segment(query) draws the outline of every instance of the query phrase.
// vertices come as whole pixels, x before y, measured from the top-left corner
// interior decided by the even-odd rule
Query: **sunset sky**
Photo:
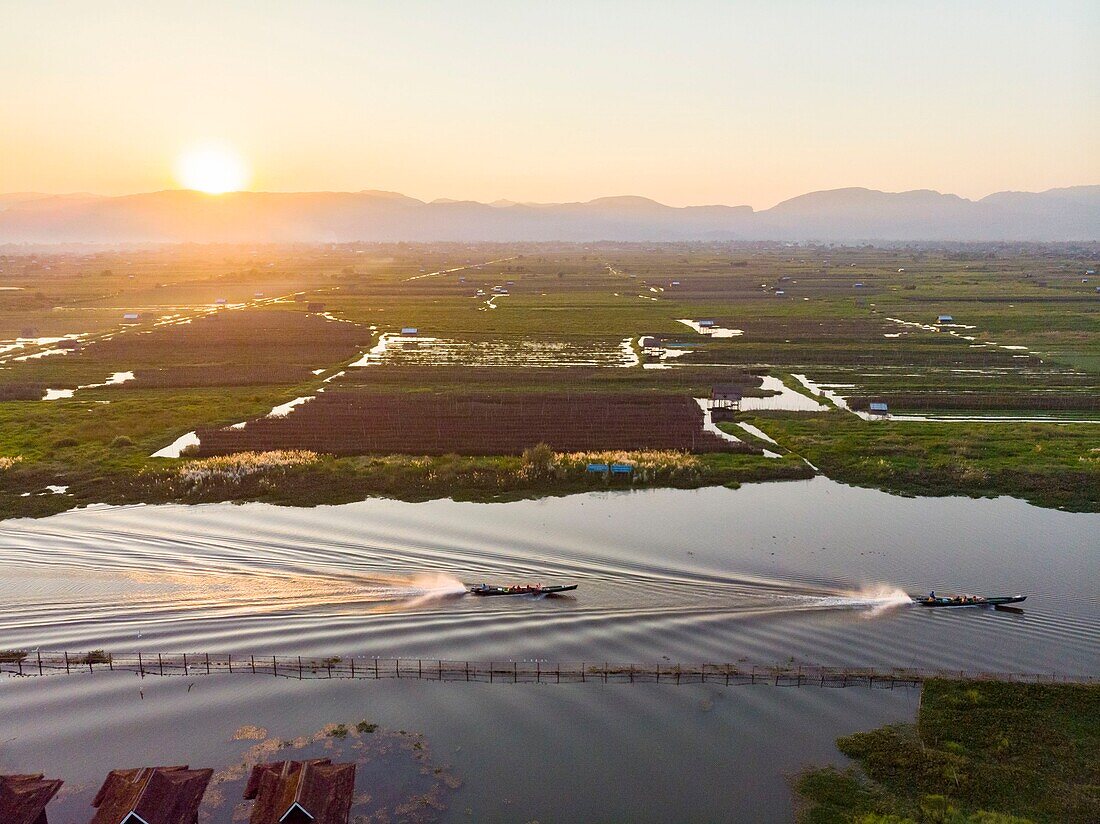
[[[387,189],[417,197],[565,201],[620,194],[640,194],[675,205],[726,203],[765,207],[802,192],[850,185],[893,190],[932,188],[976,198],[1003,189],[1035,190],[1100,181],[1100,2],[797,2],[632,2],[412,2],[57,2],[0,0],[0,190],[118,194],[178,187],[181,157],[201,146],[221,146],[241,157],[250,189],[281,191]]]

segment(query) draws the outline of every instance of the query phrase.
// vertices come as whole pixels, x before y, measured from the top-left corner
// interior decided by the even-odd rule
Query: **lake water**
[[[0,648],[390,656],[480,660],[610,661],[627,663],[776,662],[1100,675],[1100,516],[1039,509],[1012,499],[908,499],[818,480],[715,489],[601,493],[505,504],[368,502],[310,509],[231,505],[94,508],[44,519],[0,522]],[[157,679],[105,674],[0,680],[0,771],[44,771],[68,780],[50,821],[85,821],[88,801],[107,769],[153,762],[221,767],[239,761],[247,742],[231,740],[240,725],[262,726],[273,740],[309,735],[329,723],[369,719],[385,730],[421,732],[435,768],[462,781],[408,821],[784,821],[792,816],[787,776],[810,763],[843,763],[832,742],[838,735],[913,718],[919,694],[914,690],[638,685],[513,685],[298,681],[242,676]],[[934,590],[1029,595],[1024,611],[930,610],[898,603],[897,593]],[[479,599],[450,594],[457,582],[576,581],[576,597]],[[208,821],[231,820],[220,809]]]

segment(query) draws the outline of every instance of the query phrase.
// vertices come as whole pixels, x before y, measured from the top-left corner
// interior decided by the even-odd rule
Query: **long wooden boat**
[[[935,596],[918,596],[913,599],[916,604],[926,607],[954,607],[999,606],[1022,602],[1027,599],[1025,595],[1006,596],[981,596],[965,594],[963,595]]]
[[[552,595],[577,590],[578,584],[545,586],[538,584],[533,584],[502,586],[496,586],[487,584],[469,585],[468,592],[473,595],[480,596],[525,595]]]

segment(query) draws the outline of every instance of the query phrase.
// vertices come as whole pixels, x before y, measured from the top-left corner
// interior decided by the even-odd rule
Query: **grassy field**
[[[774,244],[346,244],[337,246],[163,247],[144,250],[0,254],[0,300],[0,457],[12,461],[0,474],[0,505],[4,514],[34,514],[94,500],[152,499],[148,479],[171,471],[152,454],[185,433],[243,423],[295,398],[324,392],[394,393],[423,396],[652,393],[704,398],[716,383],[735,385],[749,398],[769,395],[760,378],[771,375],[804,393],[792,374],[832,387],[856,409],[881,400],[895,413],[1038,416],[1066,420],[1100,420],[1100,293],[1080,276],[1100,258],[1096,245],[857,248]],[[906,494],[1014,495],[1044,506],[1100,511],[1100,424],[863,421],[849,412],[756,411],[741,418],[779,441],[784,460],[745,456],[761,465],[699,476],[692,483],[723,483],[788,474],[804,458],[832,478]],[[353,494],[448,495],[444,482],[413,479],[403,459],[367,454],[329,461],[313,486],[284,492],[312,502],[345,496],[326,480],[334,471]],[[533,491],[500,461],[485,455],[492,481],[475,472],[453,488],[455,495]],[[679,319],[707,319],[732,332],[726,337],[700,334]],[[770,448],[732,423],[724,429],[754,447]],[[541,479],[542,491],[569,491],[572,481]],[[656,336],[661,349],[642,351],[640,337]],[[396,336],[407,325],[419,329],[413,341]],[[353,367],[373,347],[375,365]],[[48,485],[71,487],[66,493],[47,493]],[[402,451],[416,455],[412,438]]]
[[[929,681],[925,684],[916,725],[887,727],[838,739],[839,748],[859,765],[846,771],[830,768],[810,770],[798,776],[794,784],[803,801],[799,819],[807,824],[924,824],[1021,824],[1028,823],[1073,824],[1100,821],[1100,685],[1025,685],[1002,682]]]
[[[837,410],[819,415],[768,413],[741,416],[745,420],[770,435],[783,447],[803,457],[831,478],[854,485],[873,487],[907,495],[948,495],[961,493],[977,497],[1008,495],[1023,498],[1037,505],[1079,511],[1100,511],[1100,427],[1089,424],[918,422],[912,421],[867,421]]]

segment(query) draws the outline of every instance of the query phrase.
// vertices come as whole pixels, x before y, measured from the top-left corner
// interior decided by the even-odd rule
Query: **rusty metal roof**
[[[41,773],[32,775],[0,775],[0,820],[6,824],[46,824],[45,807],[64,783],[58,779],[45,779]]]
[[[328,758],[308,761],[289,761],[264,764],[254,767],[244,793],[245,799],[255,799],[249,824],[288,824],[293,821],[308,821],[314,824],[347,824],[354,791],[355,763],[333,764]]]
[[[164,766],[111,771],[92,803],[97,809],[91,824],[196,824],[199,806],[213,770],[209,769],[190,770],[187,766]]]

